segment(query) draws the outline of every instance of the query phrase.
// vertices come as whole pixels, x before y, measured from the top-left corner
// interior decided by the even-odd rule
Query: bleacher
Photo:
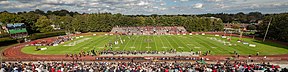
[[[113,27],[113,28],[110,33],[122,34],[131,35],[163,35],[176,34],[180,34],[187,33],[187,31],[184,27],[180,26],[155,26],[157,27],[151,26],[145,26],[141,27]]]
[[[7,26],[6,26],[8,30],[8,32],[12,38],[23,38],[27,36],[28,36],[28,32],[27,31],[24,23],[9,23],[11,24],[7,24]]]

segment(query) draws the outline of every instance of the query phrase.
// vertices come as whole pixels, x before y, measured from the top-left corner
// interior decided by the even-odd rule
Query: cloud
[[[74,4],[83,2],[85,0],[42,0],[42,3],[46,3],[59,4]]]
[[[207,0],[205,1],[214,2],[220,2],[224,0]]]
[[[226,4],[221,4],[217,3],[216,6],[218,8],[223,8],[221,9],[225,8],[230,7],[225,5]]]
[[[11,12],[28,11],[38,9],[46,11],[49,10],[56,10],[65,9],[71,11],[76,11],[81,13],[85,12],[85,13],[108,12],[114,13],[131,14],[188,14],[211,13],[216,13],[223,12],[232,13],[241,11],[242,12],[259,11],[265,13],[272,13],[287,12],[288,10],[288,1],[286,0],[0,0],[0,11],[2,11],[6,10]]]
[[[192,6],[195,8],[199,8],[197,9],[203,8],[203,4],[201,3],[197,3]]]
[[[136,5],[140,5],[140,6],[144,5],[148,5],[150,3],[142,1],[141,1]]]
[[[181,0],[179,1],[185,2],[186,1],[190,1],[188,0]]]
[[[9,4],[11,2],[9,1],[0,1],[0,4]]]

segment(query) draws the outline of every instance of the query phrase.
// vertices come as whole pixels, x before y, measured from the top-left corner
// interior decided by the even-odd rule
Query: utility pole
[[[242,40],[242,38],[243,32],[241,28],[239,28],[240,34],[239,40],[243,41]]]
[[[264,43],[265,40],[269,29],[272,19],[271,17],[270,20],[268,24],[268,26],[265,33],[263,40]]]

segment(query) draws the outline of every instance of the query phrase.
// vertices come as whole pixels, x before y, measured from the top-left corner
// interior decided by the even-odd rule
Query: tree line
[[[54,27],[55,28],[59,28],[68,32],[109,32],[113,27],[118,26],[184,26],[187,30],[191,32],[194,31],[222,31],[223,27],[222,20],[217,18],[204,17],[200,17],[192,15],[188,16],[183,16],[173,15],[175,16],[155,15],[144,16],[138,15],[140,16],[123,15],[119,13],[118,14],[104,13],[91,13],[93,14],[83,13],[82,14],[75,12],[70,12],[66,10],[50,11],[45,12],[38,9],[34,11],[26,12],[10,13],[6,11],[0,12],[0,21],[5,24],[10,23],[24,23],[27,27],[29,34],[55,31]]]
[[[270,39],[275,40],[279,40],[288,42],[288,13],[282,13],[280,14],[275,14],[266,16],[263,18],[263,22],[259,24],[258,29],[259,32],[258,33],[260,37],[264,37],[266,31],[270,21],[270,25],[267,33],[267,38]]]
[[[287,24],[288,18],[287,13],[273,14],[263,14],[259,12],[251,12],[246,14],[241,12],[235,14],[231,14],[221,13],[213,14],[207,13],[209,14],[191,15],[159,15],[155,14],[149,15],[123,15],[119,13],[118,14],[104,13],[91,13],[93,14],[73,12],[65,10],[49,11],[45,12],[38,9],[34,11],[12,13],[5,11],[0,12],[0,22],[4,23],[4,25],[8,23],[24,23],[26,26],[29,34],[51,32],[55,31],[52,26],[55,28],[60,28],[61,31],[72,32],[109,32],[113,27],[118,26],[184,26],[189,32],[198,31],[196,32],[203,31],[201,32],[210,31],[223,31],[223,23],[257,23],[258,21],[262,21],[257,27],[253,26],[247,27],[250,29],[257,29],[259,36],[262,37],[265,33],[270,18],[272,18],[271,25],[267,35],[267,38],[278,40],[288,41],[288,32],[287,28],[288,28]],[[214,16],[216,18],[210,18]]]
[[[232,14],[223,13],[211,14],[212,13],[197,15],[200,16],[208,17],[206,16],[211,17],[209,16],[220,18],[222,19],[224,23],[256,23],[264,17],[270,14],[263,14],[260,12],[250,12],[246,14],[242,12],[238,12],[240,13]]]

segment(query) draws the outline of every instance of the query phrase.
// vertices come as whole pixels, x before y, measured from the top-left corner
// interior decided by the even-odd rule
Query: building
[[[23,38],[28,36],[28,31],[27,33],[26,27],[24,23],[10,23],[6,25],[6,28],[10,36],[10,37],[15,38]]]
[[[8,31],[8,29],[7,29],[5,25],[4,27],[4,24],[0,22],[0,34],[4,34],[3,33]]]
[[[2,26],[3,23],[0,22],[0,33],[1,35],[3,31]]]
[[[235,30],[235,28],[239,28],[243,30],[247,30],[247,26],[251,24],[239,23],[224,23],[224,29],[227,30]]]

